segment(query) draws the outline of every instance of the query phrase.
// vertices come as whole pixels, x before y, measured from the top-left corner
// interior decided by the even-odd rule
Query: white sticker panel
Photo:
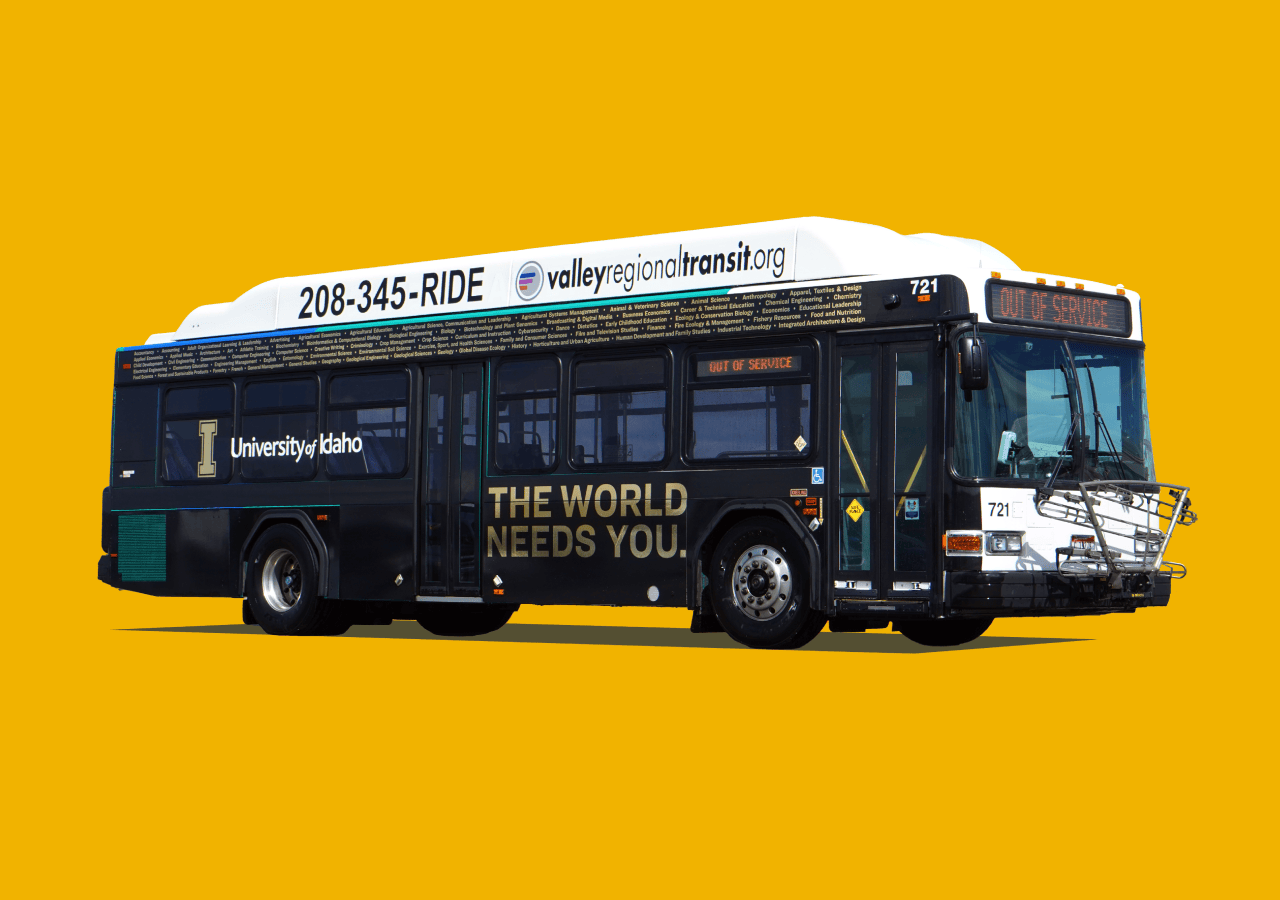
[[[796,229],[748,225],[680,234],[602,242],[355,270],[280,280],[275,328],[288,329],[457,314],[476,315],[485,311],[749,285],[794,281]]]
[[[984,541],[983,569],[987,571],[1017,571],[1052,570],[1056,567],[1055,548],[1069,543],[1070,527],[1042,516],[1035,510],[1035,488],[1004,488],[983,486],[981,490],[981,519],[984,532],[1014,532],[1023,534],[1023,551],[1017,556],[986,554]]]

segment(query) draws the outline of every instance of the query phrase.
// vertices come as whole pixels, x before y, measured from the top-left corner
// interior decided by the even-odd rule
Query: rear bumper
[[[116,559],[110,555],[104,554],[99,558],[98,565],[98,580],[113,587],[120,587],[120,580],[116,568]]]
[[[109,585],[120,589],[120,573],[115,564],[115,557],[105,553],[97,559],[97,579],[103,584]]]

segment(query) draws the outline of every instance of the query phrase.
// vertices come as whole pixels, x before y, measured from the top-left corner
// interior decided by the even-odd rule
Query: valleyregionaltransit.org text
[[[622,285],[625,292],[631,292],[637,283],[734,272],[767,271],[777,280],[785,273],[785,247],[754,248],[739,240],[737,248],[727,252],[700,254],[686,252],[680,244],[676,256],[648,261],[639,253],[635,262],[606,264],[601,266],[585,265],[582,257],[574,259],[571,267],[546,273],[547,288],[564,290],[581,287],[594,287],[593,294],[598,294],[602,286],[610,282]]]

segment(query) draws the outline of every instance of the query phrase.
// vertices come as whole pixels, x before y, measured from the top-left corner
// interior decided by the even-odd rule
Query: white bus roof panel
[[[873,279],[952,274],[966,282],[974,311],[985,317],[979,297],[986,278],[995,270],[1007,278],[1034,281],[1035,276],[1020,272],[1009,258],[982,241],[931,234],[903,235],[878,226],[824,218],[799,218],[786,220],[499,253],[271,280],[251,289],[232,302],[200,306],[190,313],[175,332],[151,335],[147,345],[329,325],[352,325],[510,308],[512,312],[529,307],[680,292],[845,278]],[[1090,290],[1111,289],[1090,283]]]

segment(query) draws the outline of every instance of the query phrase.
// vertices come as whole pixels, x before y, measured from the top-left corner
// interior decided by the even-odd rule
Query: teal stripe
[[[316,327],[315,332],[326,332],[393,325],[488,317],[500,315],[518,315],[523,313],[610,306],[631,303],[645,303],[663,300],[719,296],[726,296],[730,293],[728,288],[711,290],[652,295],[594,301],[584,301],[523,307],[508,307],[464,313],[458,313],[400,319],[386,319],[366,323],[362,322],[349,324]]]
[[[146,508],[114,510],[124,516],[137,512],[162,512],[184,510],[208,510],[227,509],[231,510],[250,509],[269,509],[340,508],[340,504],[291,504],[285,505],[276,504],[270,505],[233,506],[223,507],[180,507],[158,508]]]

